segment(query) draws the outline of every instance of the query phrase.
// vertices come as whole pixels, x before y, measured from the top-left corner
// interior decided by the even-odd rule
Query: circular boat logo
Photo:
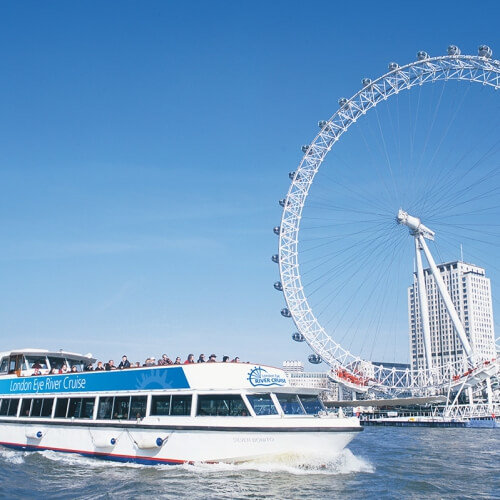
[[[276,373],[271,373],[261,367],[255,367],[248,373],[248,380],[252,386],[284,386],[287,382],[286,378],[282,374]]]

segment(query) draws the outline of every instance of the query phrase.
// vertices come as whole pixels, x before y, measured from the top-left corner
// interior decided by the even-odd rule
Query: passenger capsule
[[[492,49],[486,45],[480,45],[478,49],[478,54],[480,57],[491,58],[492,56]]]
[[[288,175],[291,180],[293,180],[295,176],[295,171],[291,171],[293,172],[289,172]]]
[[[286,308],[283,308],[281,311],[281,315],[286,318],[290,318],[292,316],[290,310]]]
[[[273,232],[277,235],[281,234],[280,233],[280,226],[276,226],[273,228]]]
[[[390,64],[389,62],[388,69],[391,71],[398,69],[399,65],[397,63],[393,62],[391,62]]]
[[[303,145],[301,148],[302,152],[305,153],[309,153],[307,152],[311,153],[312,152],[311,149],[310,145]]]
[[[279,291],[283,291],[282,283],[280,281],[276,281],[278,282],[275,282],[273,286],[274,286],[275,289]]]
[[[452,56],[455,55],[460,55],[461,53],[461,52],[458,46],[454,45],[449,45],[447,49],[447,53]]]
[[[338,101],[339,106],[342,107],[346,105],[348,101],[348,99],[346,98],[340,98]]]
[[[304,335],[298,332],[296,332],[292,334],[292,339],[297,342],[304,342],[305,340],[305,339]]]
[[[277,265],[279,262],[279,255],[277,254],[273,254],[271,258],[272,262],[276,263]]]
[[[369,86],[372,82],[373,81],[369,78],[364,78],[362,81],[363,88],[364,87]]]
[[[327,124],[328,122],[324,120],[320,120],[319,122],[318,120],[318,127],[320,128],[324,128]]]
[[[323,361],[322,360],[320,356],[315,354],[310,354],[308,358],[309,362],[313,364],[319,364]]]
[[[279,204],[281,207],[285,207],[286,202],[286,198],[281,199],[279,200]]]
[[[417,59],[420,61],[424,60],[429,59],[429,55],[424,51],[419,51],[417,54]]]

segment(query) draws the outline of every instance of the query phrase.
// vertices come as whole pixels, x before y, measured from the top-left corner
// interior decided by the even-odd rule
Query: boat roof
[[[33,355],[35,356],[39,355],[55,357],[62,358],[67,358],[74,359],[83,360],[94,363],[96,360],[91,353],[83,354],[66,351],[63,350],[53,351],[43,349],[33,348],[22,348],[8,351],[4,351],[0,352],[0,357],[4,357],[13,355],[17,355],[21,354],[27,356]]]

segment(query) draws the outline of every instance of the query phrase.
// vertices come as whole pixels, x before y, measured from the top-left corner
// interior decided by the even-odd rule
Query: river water
[[[252,499],[265,497],[282,499],[383,498],[500,498],[500,429],[456,429],[368,427],[354,439],[341,455],[304,460],[299,457],[289,457],[273,462],[255,462],[242,465],[220,465],[145,466],[122,464],[51,452],[24,453],[0,448],[0,498],[135,498],[161,498],[188,497],[192,499],[219,498],[224,499],[235,498]]]

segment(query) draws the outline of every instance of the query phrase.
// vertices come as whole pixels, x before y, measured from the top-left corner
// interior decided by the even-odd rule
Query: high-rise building
[[[474,265],[459,261],[443,263],[437,266],[461,321],[464,326],[465,332],[477,360],[490,360],[496,357],[495,339],[490,279],[486,277],[485,269]],[[467,369],[466,355],[439,292],[434,278],[429,268],[424,270],[424,275],[428,300],[432,361],[432,366],[443,366],[462,360],[464,369]],[[412,370],[427,368],[422,326],[420,316],[417,276],[414,272],[413,283],[408,290],[409,329]]]

